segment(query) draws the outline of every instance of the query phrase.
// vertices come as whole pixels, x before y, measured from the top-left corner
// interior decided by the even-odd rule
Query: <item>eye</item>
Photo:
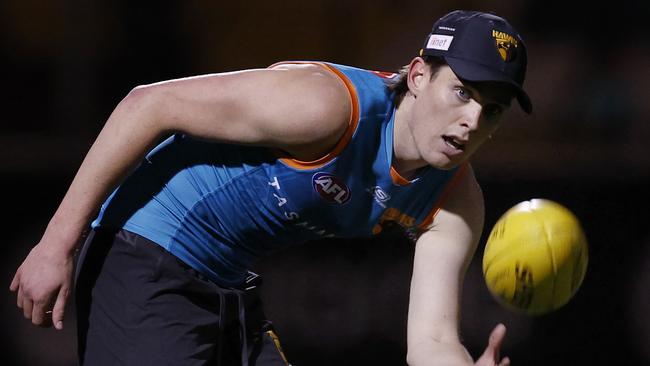
[[[495,117],[500,115],[503,113],[504,109],[501,105],[497,104],[487,104],[483,109],[483,113],[487,116],[491,117]]]
[[[457,87],[455,90],[456,94],[461,100],[466,102],[470,100],[471,98],[471,94],[468,89],[467,89],[463,87]]]

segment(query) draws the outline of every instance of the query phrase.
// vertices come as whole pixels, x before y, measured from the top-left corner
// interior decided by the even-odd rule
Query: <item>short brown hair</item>
[[[387,85],[390,90],[395,93],[395,99],[394,101],[395,107],[398,107],[408,91],[408,86],[407,77],[409,69],[409,65],[404,65],[399,71],[397,77],[390,79],[386,79]],[[424,56],[423,58],[426,64],[430,67],[431,73],[431,79],[435,76],[440,67],[447,64],[444,58],[432,56]]]

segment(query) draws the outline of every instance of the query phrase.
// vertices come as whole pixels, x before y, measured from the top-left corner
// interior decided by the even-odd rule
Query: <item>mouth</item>
[[[463,140],[450,136],[444,136],[442,137],[446,144],[454,148],[455,149],[463,151],[465,150],[465,143],[468,141]]]

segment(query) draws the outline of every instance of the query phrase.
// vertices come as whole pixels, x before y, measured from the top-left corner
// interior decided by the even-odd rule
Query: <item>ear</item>
[[[429,67],[425,62],[422,57],[415,57],[409,65],[409,70],[407,76],[407,82],[410,93],[417,97],[420,91],[424,87],[424,83],[428,81],[428,77]]]

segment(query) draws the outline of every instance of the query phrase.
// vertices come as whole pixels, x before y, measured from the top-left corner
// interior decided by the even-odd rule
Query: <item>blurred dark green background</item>
[[[534,115],[526,116],[515,107],[500,131],[476,156],[474,165],[486,195],[486,232],[506,209],[522,200],[537,197],[553,199],[571,208],[582,221],[590,244],[590,264],[583,286],[568,306],[542,317],[531,318],[506,311],[492,300],[481,277],[480,262],[485,236],[467,277],[463,307],[462,336],[475,358],[484,348],[490,329],[499,321],[510,329],[502,353],[510,356],[514,365],[650,365],[650,235],[647,230],[650,199],[650,25],[650,3],[641,0],[568,7],[567,1],[369,1],[318,0],[314,1],[79,1],[4,0],[0,4],[1,127],[0,138],[0,181],[4,211],[2,222],[4,256],[0,279],[8,287],[15,270],[42,233],[84,155],[115,105],[135,86],[171,78],[265,66],[281,60],[323,60],[392,72],[414,57],[435,19],[456,8],[492,11],[509,19],[523,35],[529,50],[529,70],[526,85],[535,105]],[[276,324],[293,365],[405,365],[406,310],[413,249],[404,239],[390,235],[371,240],[321,241],[281,253],[260,262],[257,270],[265,275],[267,311]],[[74,365],[75,337],[71,312],[64,332],[35,328],[25,321],[15,305],[15,296],[7,291],[2,302],[2,365]]]

